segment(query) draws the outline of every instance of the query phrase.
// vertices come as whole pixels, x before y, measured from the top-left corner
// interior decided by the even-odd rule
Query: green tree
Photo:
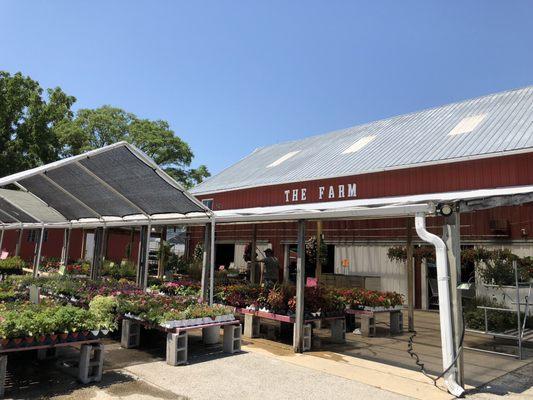
[[[69,156],[79,154],[86,151],[124,140],[134,145],[143,151],[157,163],[170,175],[187,187],[193,186],[209,176],[209,172],[206,166],[202,165],[195,169],[190,167],[194,154],[188,144],[176,136],[166,121],[142,119],[121,109],[106,105],[96,109],[80,109],[74,119],[62,122],[57,129],[59,140],[63,150],[62,156]]]
[[[13,75],[4,71],[0,71],[0,176],[4,176],[30,168],[57,160],[60,155],[60,146],[55,132],[58,126],[72,117],[71,105],[76,101],[75,97],[67,95],[59,88],[43,90],[37,81],[18,73]]]

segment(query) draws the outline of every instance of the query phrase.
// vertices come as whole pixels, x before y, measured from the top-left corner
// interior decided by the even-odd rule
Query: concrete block
[[[223,346],[223,350],[225,353],[232,354],[241,350],[242,332],[242,328],[241,324],[237,325],[225,325],[224,327]]]
[[[7,355],[1,355],[0,358],[0,398],[3,398],[5,393],[5,384],[7,368]]]
[[[183,331],[178,333],[167,333],[166,354],[166,361],[168,365],[174,366],[183,365],[187,363],[188,353],[188,335],[187,331]]]
[[[213,326],[211,327],[207,327],[202,329],[202,339],[204,344],[209,345],[214,344],[218,344],[220,340],[220,327],[218,326]]]
[[[80,358],[79,363],[78,378],[80,382],[85,384],[93,382],[100,382],[102,378],[104,357],[104,344],[83,344],[80,348]]]
[[[361,326],[360,330],[362,336],[375,336],[376,331],[375,320],[374,316],[368,315],[361,315]]]
[[[249,338],[254,338],[259,337],[260,331],[260,318],[253,315],[247,314],[245,314],[244,333],[244,337]]]
[[[121,347],[126,348],[131,348],[138,347],[140,343],[140,330],[141,326],[138,322],[126,319],[123,319],[122,322],[121,345]]]
[[[310,323],[308,324],[304,324],[303,329],[303,346],[302,350],[307,351],[311,350],[312,344],[312,324]],[[296,347],[296,329],[294,329],[293,334],[293,347]]]
[[[346,323],[345,319],[336,319],[331,321],[330,325],[331,333],[331,341],[334,343],[345,343],[346,339]]]
[[[403,332],[403,313],[400,311],[392,311],[394,312],[390,312],[390,335],[399,334]]]

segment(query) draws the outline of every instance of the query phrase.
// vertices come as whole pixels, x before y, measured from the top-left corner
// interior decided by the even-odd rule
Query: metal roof
[[[46,226],[50,227],[77,226],[113,226],[154,223],[179,223],[192,220],[196,217],[202,218],[213,214],[209,210],[179,184],[158,167],[156,163],[135,147],[125,142],[120,142],[115,144],[39,167],[11,175],[0,179],[0,188],[13,183],[23,191],[0,189],[0,226],[6,228]]]
[[[395,169],[511,154],[515,152],[533,151],[533,86],[499,93],[382,120],[300,140],[278,144],[258,149],[240,161],[195,187],[190,193],[200,194],[293,182],[353,175]],[[459,133],[469,128],[473,129],[466,133]]]

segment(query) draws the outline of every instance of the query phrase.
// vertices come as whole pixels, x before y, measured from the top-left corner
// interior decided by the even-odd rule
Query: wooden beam
[[[408,306],[408,329],[411,333],[415,330],[414,325],[414,268],[413,247],[412,240],[413,218],[407,218],[406,223],[407,236],[406,251],[407,260],[406,264],[407,272]]]
[[[443,239],[447,248],[447,256],[450,273],[450,285],[452,309],[455,354],[458,353],[463,330],[462,305],[462,294],[458,287],[461,282],[461,259],[460,236],[460,217],[459,213],[455,212],[451,215],[444,218],[443,233]],[[456,377],[458,384],[464,387],[464,363],[463,354],[461,353],[456,363],[456,368],[457,372]]]
[[[304,308],[305,300],[304,296],[305,288],[305,240],[306,220],[298,220],[297,257],[297,266],[296,289],[296,311],[294,329],[294,351],[299,353],[303,352],[303,336],[304,314]]]

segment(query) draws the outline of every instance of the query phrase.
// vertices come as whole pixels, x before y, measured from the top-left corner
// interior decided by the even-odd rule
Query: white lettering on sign
[[[318,200],[323,200],[327,197],[328,200],[348,198],[353,198],[357,196],[357,187],[355,183],[347,184],[323,186],[318,187],[318,192],[317,194]],[[284,190],[284,197],[286,203],[312,200],[317,198],[313,196],[309,199],[308,196],[308,188],[304,188]]]

